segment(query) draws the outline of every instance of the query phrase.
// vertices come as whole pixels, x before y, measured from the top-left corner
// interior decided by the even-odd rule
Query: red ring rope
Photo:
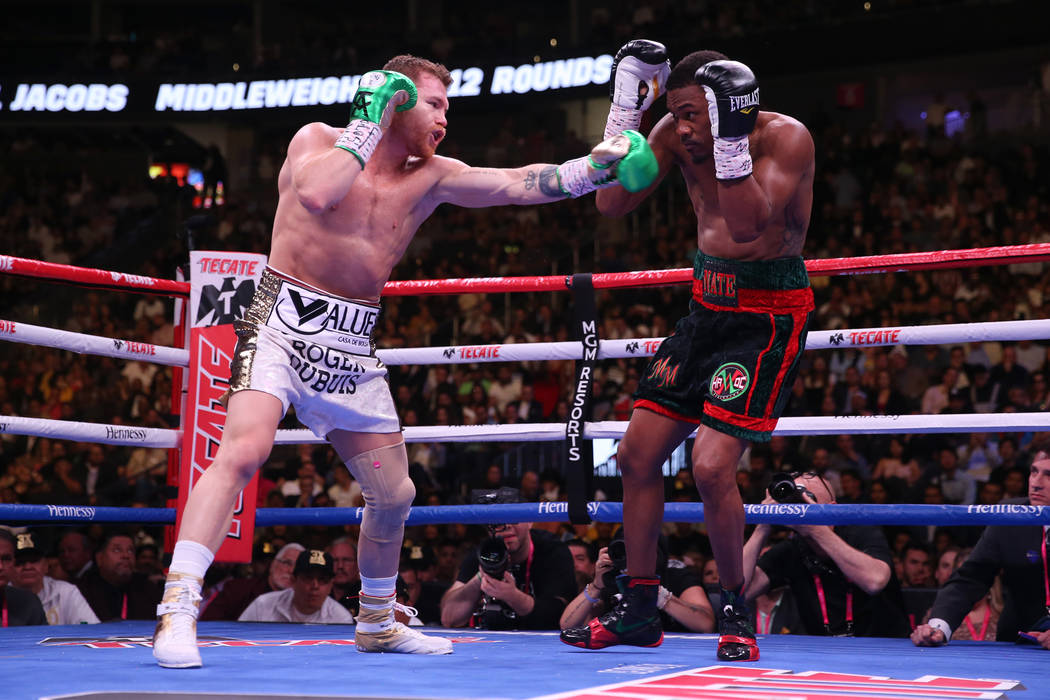
[[[860,257],[808,260],[805,265],[812,276],[849,275],[1050,261],[1050,243],[1020,245]],[[46,262],[10,256],[0,256],[0,272],[17,275],[105,288],[188,297],[189,283]],[[401,296],[435,294],[557,291],[567,289],[568,275],[463,278],[457,279],[392,281],[385,284],[383,296]],[[692,282],[692,270],[688,268],[593,274],[594,288],[626,288],[688,283]]]

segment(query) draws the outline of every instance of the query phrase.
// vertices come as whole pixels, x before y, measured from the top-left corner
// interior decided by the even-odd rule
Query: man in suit
[[[1050,618],[1047,614],[1047,548],[1048,526],[993,526],[986,527],[970,556],[938,592],[931,611],[929,623],[918,626],[911,634],[912,641],[919,646],[938,646],[946,644],[976,602],[986,594],[997,574],[1001,572],[1006,604],[998,622],[996,640],[1001,641],[1015,641],[1021,632],[1045,649],[1050,649]],[[1037,447],[1030,470],[1028,499],[1011,499],[1006,503],[1050,506],[1050,440]]]

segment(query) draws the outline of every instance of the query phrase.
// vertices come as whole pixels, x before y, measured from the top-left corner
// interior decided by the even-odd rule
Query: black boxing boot
[[[646,647],[657,647],[663,642],[663,632],[657,604],[660,581],[659,577],[645,578],[634,578],[621,574],[617,579],[617,585],[622,594],[621,600],[613,610],[600,617],[592,619],[588,624],[563,630],[559,637],[565,644],[588,649],[598,649],[621,644]]]
[[[719,621],[719,633],[717,658],[723,661],[757,661],[760,656],[751,619],[751,612],[744,600],[742,589],[731,591],[721,588],[722,617]]]

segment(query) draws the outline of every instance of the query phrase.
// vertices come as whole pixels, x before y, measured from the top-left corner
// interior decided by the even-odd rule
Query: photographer
[[[744,547],[744,571],[750,574],[746,589],[748,598],[753,599],[770,588],[789,586],[797,603],[804,634],[814,635],[908,637],[909,630],[899,586],[892,569],[892,554],[880,528],[873,526],[831,526],[793,525],[794,536],[775,544],[759,556],[772,528],[769,524],[758,524]],[[792,472],[774,476],[764,503],[835,503],[835,498],[827,483],[817,474]]]
[[[483,542],[479,549],[466,554],[457,579],[441,599],[441,624],[447,627],[462,627],[467,625],[487,629],[557,629],[559,617],[576,590],[572,557],[568,547],[549,533],[531,529],[532,522],[488,526],[491,537]],[[520,493],[515,489],[501,489],[498,503],[520,502]]]
[[[678,561],[668,561],[662,537],[657,562],[657,572],[661,579],[657,602],[661,615],[664,630],[675,631],[710,632],[715,628],[714,614],[700,579]],[[559,624],[563,630],[582,625],[616,606],[618,582],[628,580],[620,575],[626,568],[626,551],[623,538],[619,538],[599,550],[594,577],[566,607]]]

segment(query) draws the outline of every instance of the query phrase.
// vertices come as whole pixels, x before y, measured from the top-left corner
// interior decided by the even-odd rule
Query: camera
[[[779,503],[806,503],[804,495],[808,495],[815,501],[816,499],[811,492],[800,484],[796,484],[794,480],[796,475],[789,473],[778,473],[773,476],[767,489],[770,496]]]
[[[479,545],[478,554],[479,567],[483,573],[501,581],[509,565],[509,554],[503,538],[493,536],[486,539]]]
[[[477,629],[500,630],[512,630],[517,628],[517,613],[502,601],[484,594],[473,616],[472,626]],[[480,569],[485,575],[502,580],[509,566],[509,553],[502,538],[493,536],[486,539],[479,546],[477,555]],[[497,528],[490,527],[490,531]]]

